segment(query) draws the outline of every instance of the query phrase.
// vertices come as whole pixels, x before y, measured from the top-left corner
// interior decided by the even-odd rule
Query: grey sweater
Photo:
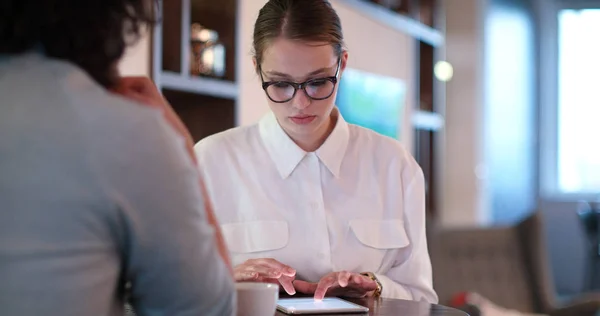
[[[0,316],[85,316],[122,315],[124,311],[124,282],[131,281],[131,301],[138,315],[233,315],[235,298],[233,282],[217,251],[212,229],[207,222],[196,169],[186,153],[183,141],[163,119],[160,112],[113,95],[95,83],[80,69],[68,63],[49,59],[37,54],[0,59]]]

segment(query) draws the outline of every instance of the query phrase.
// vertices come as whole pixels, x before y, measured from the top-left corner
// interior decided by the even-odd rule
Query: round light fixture
[[[446,82],[452,79],[453,75],[453,68],[451,64],[445,61],[439,61],[435,64],[434,69],[434,74],[437,79],[443,82]]]

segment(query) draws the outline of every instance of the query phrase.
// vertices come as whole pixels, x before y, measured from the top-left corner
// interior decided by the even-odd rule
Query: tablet
[[[277,303],[277,309],[282,312],[288,314],[300,315],[311,314],[327,314],[350,313],[368,313],[369,309],[365,307],[337,298],[325,298],[321,301],[310,298],[297,298],[279,299]]]

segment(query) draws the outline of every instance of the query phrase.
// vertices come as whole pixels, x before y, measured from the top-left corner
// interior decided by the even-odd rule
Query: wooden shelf
[[[417,75],[419,78],[419,84],[418,88],[420,101],[418,105],[420,111],[436,112],[436,106],[434,98],[436,91],[436,87],[434,75],[435,53],[435,48],[419,40],[419,70]]]
[[[166,71],[162,71],[160,81],[162,87],[172,90],[194,93],[227,99],[236,99],[238,95],[238,85],[234,82],[223,80],[204,77],[184,76],[177,73]]]
[[[337,0],[341,3],[356,10],[366,16],[382,24],[409,35],[434,47],[442,46],[444,42],[444,35],[439,31],[414,19],[394,12],[377,4],[362,0]]]
[[[428,216],[435,216],[437,207],[436,200],[436,168],[435,145],[437,132],[428,130],[415,130],[415,136],[416,146],[415,157],[422,169],[425,178],[426,208]]]
[[[214,134],[236,126],[236,104],[239,93],[236,81],[236,68],[235,57],[237,48],[235,44],[237,24],[237,0],[171,0],[158,2],[162,21],[154,28],[153,77],[164,96],[189,130],[195,142]],[[198,23],[219,33],[219,40],[226,50],[226,70],[223,78],[205,77],[190,75],[190,57],[191,52],[190,37],[190,30],[192,23]]]

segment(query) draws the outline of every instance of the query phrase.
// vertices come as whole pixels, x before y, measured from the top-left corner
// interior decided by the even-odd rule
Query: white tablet
[[[368,313],[369,309],[365,307],[337,298],[325,298],[321,301],[310,298],[295,298],[279,299],[277,305],[277,309],[282,312],[288,314],[300,315],[309,314],[326,314],[349,313]]]

